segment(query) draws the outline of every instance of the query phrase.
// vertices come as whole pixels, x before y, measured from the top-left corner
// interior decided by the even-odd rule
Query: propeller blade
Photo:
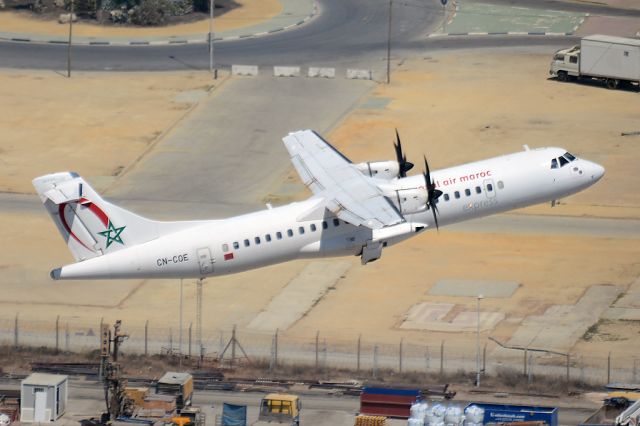
[[[399,177],[406,177],[406,172],[413,168],[413,163],[407,161],[406,156],[403,152],[400,139],[398,131],[396,127],[395,131],[396,135],[396,141],[394,145],[396,155],[396,159],[399,165]]]
[[[430,171],[426,157],[427,156],[423,156],[424,160],[425,167],[425,171],[423,174],[425,181],[425,185],[427,192],[427,207],[431,209],[433,216],[435,224],[437,230],[439,230],[438,220],[437,219],[438,212],[437,203],[436,205],[437,200],[443,193],[439,190],[435,188],[435,185],[430,175]]]

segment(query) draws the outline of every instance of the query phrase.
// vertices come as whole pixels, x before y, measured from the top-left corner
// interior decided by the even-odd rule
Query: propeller
[[[436,201],[443,193],[439,190],[435,188],[435,185],[430,175],[430,171],[426,157],[425,155],[424,158],[425,171],[423,174],[425,180],[425,184],[427,191],[427,200],[426,204],[432,211],[436,227],[436,229],[440,229],[438,227],[437,214],[438,214]]]
[[[396,141],[394,145],[396,156],[397,161],[399,165],[399,177],[402,178],[406,177],[406,172],[412,169],[414,165],[413,163],[407,161],[406,156],[402,151],[401,141],[399,135],[397,128],[395,129],[396,137]]]

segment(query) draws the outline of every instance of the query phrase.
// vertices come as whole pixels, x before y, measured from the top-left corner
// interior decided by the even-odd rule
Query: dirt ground
[[[639,93],[607,90],[594,85],[564,84],[546,79],[551,52],[460,52],[435,54],[404,63],[392,72],[392,85],[378,85],[371,95],[381,107],[360,107],[326,137],[354,161],[393,158],[393,128],[398,127],[409,159],[419,163],[424,152],[434,169],[520,150],[522,146],[559,146],[604,165],[608,170],[603,180],[590,189],[562,201],[558,207],[538,206],[514,213],[640,219],[638,136],[622,137],[619,132],[640,130],[640,110],[634,107]],[[400,337],[415,343],[434,343],[446,339],[450,344],[469,345],[471,333],[428,333],[398,329],[411,305],[424,301],[450,302],[472,309],[475,299],[426,296],[429,288],[442,278],[518,281],[522,285],[512,298],[483,300],[483,309],[503,312],[507,317],[490,335],[506,340],[527,315],[538,315],[553,304],[574,304],[592,284],[612,284],[626,289],[640,273],[637,240],[571,236],[462,233],[446,230],[428,233],[385,251],[382,260],[362,268],[354,257],[351,269],[317,305],[284,334],[309,339],[320,329],[324,338],[353,339],[357,334],[380,343],[397,343]],[[211,88],[207,74],[150,74],[139,80],[137,74],[85,75],[70,81],[52,73],[0,73],[1,95],[10,101],[0,105],[0,146],[6,173],[0,176],[1,190],[31,193],[31,177],[53,170],[72,168],[89,176],[113,175],[139,157],[157,137],[186,112],[190,105],[176,102],[178,94],[208,92]],[[178,290],[175,281],[88,283],[84,282],[52,283],[46,277],[51,266],[68,262],[70,258],[44,211],[40,214],[2,214],[0,220],[3,247],[13,247],[2,254],[3,290],[0,300],[4,317],[11,318],[18,311],[22,318],[51,319],[62,312],[79,321],[120,319],[139,328],[146,320],[175,327],[174,311]],[[206,281],[204,328],[245,327],[307,263],[300,261]],[[583,354],[634,354],[640,331],[639,322],[601,324],[605,333],[615,326],[617,339],[594,339],[577,344]],[[185,285],[185,305],[194,306],[195,284]],[[56,150],[57,164],[51,164],[50,149]],[[194,321],[190,311],[184,321]],[[23,286],[22,281],[39,283]]]
[[[138,28],[119,26],[102,26],[98,24],[79,22],[73,26],[74,35],[84,37],[120,37],[135,36],[139,37],[156,36],[171,36],[209,33],[209,21],[205,19],[200,21],[170,26],[146,28]],[[274,17],[281,13],[282,7],[278,0],[236,0],[240,6],[215,18],[215,32],[221,32],[251,26]],[[56,22],[39,19],[27,12],[3,11],[0,14],[0,29],[5,32],[64,36],[68,35],[68,26]]]
[[[207,96],[223,79],[213,82],[209,74],[200,72],[135,74],[77,73],[70,79],[52,72],[2,71],[0,75],[0,95],[4,101],[0,103],[0,128],[3,136],[0,142],[0,149],[3,172],[0,176],[0,192],[32,193],[31,178],[57,170],[72,170],[94,176],[103,176],[103,182],[94,182],[98,188],[102,188],[154,144],[157,139],[192,108],[199,96]]]

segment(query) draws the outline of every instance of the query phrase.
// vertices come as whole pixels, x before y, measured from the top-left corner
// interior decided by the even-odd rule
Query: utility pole
[[[183,339],[183,279],[180,279],[180,286],[179,309],[179,348],[178,352],[179,356],[179,367],[182,368],[182,361]]]
[[[105,400],[107,404],[107,411],[112,421],[119,417],[122,412],[124,397],[124,390],[127,384],[127,380],[121,377],[121,370],[118,361],[120,346],[129,336],[120,331],[121,321],[117,320],[113,328],[113,334],[111,334],[108,325],[104,324],[101,333],[101,356],[104,367],[103,381],[104,379]],[[114,350],[110,351],[111,347]]]
[[[477,368],[476,377],[476,387],[480,387],[481,366],[480,361],[480,302],[483,298],[483,294],[477,295],[477,323],[476,356],[476,370]]]
[[[199,279],[197,282],[196,303],[196,338],[197,344],[200,360],[202,360],[204,355],[204,350],[202,342],[202,301],[203,291],[202,284],[203,280]]]
[[[389,0],[388,24],[387,50],[387,79],[386,83],[390,85],[390,65],[391,45],[391,40],[392,18],[392,12],[393,0]]]
[[[213,78],[217,80],[217,69],[214,69],[214,47],[213,43],[214,35],[214,18],[215,0],[210,0],[210,8],[209,31],[209,72],[213,74]]]
[[[71,76],[71,57],[72,35],[72,27],[74,12],[74,0],[71,0],[70,4],[69,25],[68,47],[67,52],[67,77],[70,78]]]

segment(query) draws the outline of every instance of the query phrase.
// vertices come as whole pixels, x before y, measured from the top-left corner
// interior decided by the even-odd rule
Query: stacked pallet
[[[355,426],[386,426],[386,417],[380,416],[358,415],[356,417]]]

